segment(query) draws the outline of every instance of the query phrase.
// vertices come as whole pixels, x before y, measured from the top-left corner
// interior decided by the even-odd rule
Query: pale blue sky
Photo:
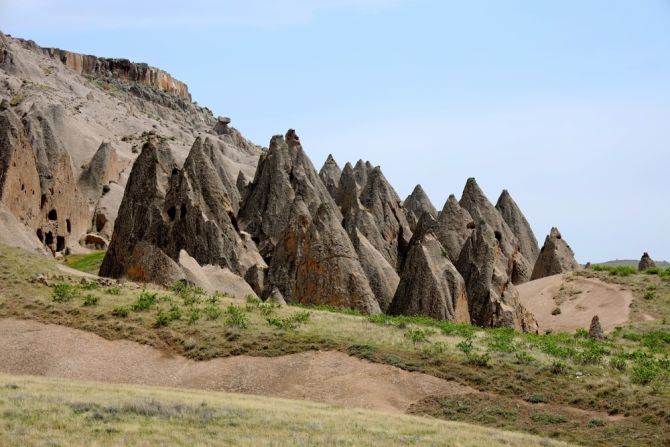
[[[378,164],[403,198],[419,182],[440,209],[450,192],[459,195],[467,178],[474,175],[493,203],[502,189],[506,187],[525,212],[541,244],[551,226],[558,226],[581,262],[638,257],[646,250],[655,258],[670,259],[670,187],[670,3],[666,0],[447,1],[431,0],[360,0],[134,1],[98,2],[88,1],[0,0],[0,30],[35,40],[41,45],[112,57],[124,57],[161,67],[188,84],[195,100],[219,114],[230,116],[235,126],[256,143],[267,145],[271,136],[294,126],[317,169],[331,152],[340,164],[362,158]]]

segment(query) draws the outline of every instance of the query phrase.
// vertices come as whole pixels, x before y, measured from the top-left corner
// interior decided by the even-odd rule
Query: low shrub
[[[456,347],[460,350],[465,354],[467,355],[471,353],[472,352],[474,348],[473,344],[473,340],[470,336],[457,344]]]
[[[83,306],[93,306],[97,304],[99,300],[98,297],[95,296],[90,294],[87,294],[84,298]]]
[[[130,306],[133,311],[145,311],[151,308],[157,301],[157,293],[151,293],[146,291],[142,291],[138,297],[135,303]]]
[[[53,288],[53,300],[56,302],[65,302],[69,301],[78,296],[78,291],[76,286],[66,283],[57,283]]]
[[[108,295],[113,295],[117,296],[121,294],[121,288],[118,286],[113,286],[105,289],[105,293],[110,294]]]
[[[112,315],[119,317],[127,317],[129,314],[129,309],[125,306],[116,306],[118,307],[114,307],[112,311]]]
[[[240,307],[234,304],[227,305],[226,311],[227,317],[226,315],[225,323],[230,326],[235,326],[241,329],[246,329],[248,326],[248,318]]]
[[[191,325],[196,323],[200,318],[200,312],[198,308],[192,307],[189,310],[188,324]]]
[[[275,318],[271,317],[266,318],[266,321],[272,326],[278,329],[287,330],[295,330],[302,323],[306,322],[309,318],[310,314],[308,313],[310,312],[302,311],[293,314],[287,317],[282,318],[276,317]]]
[[[415,329],[410,329],[405,332],[404,335],[405,338],[409,338],[414,344],[427,341],[428,334],[426,330],[417,328],[413,328]]]
[[[515,354],[516,362],[519,364],[523,365],[527,365],[532,364],[535,360],[535,358],[531,355],[525,351],[520,351]]]
[[[207,319],[212,320],[217,320],[223,314],[222,310],[218,305],[214,304],[209,304],[203,308],[203,312],[207,318]]]

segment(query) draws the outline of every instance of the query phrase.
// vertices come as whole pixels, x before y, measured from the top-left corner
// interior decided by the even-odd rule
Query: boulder
[[[499,212],[491,203],[480,188],[474,178],[469,178],[466,183],[460,202],[461,207],[467,210],[475,222],[483,220],[492,228],[499,242],[500,247],[504,255],[512,261],[513,265],[512,273],[511,277],[514,284],[519,284],[528,281],[531,275],[532,269],[532,264],[523,255],[520,251],[520,245],[517,238],[504,220]]]
[[[465,243],[475,226],[474,222],[468,211],[461,207],[453,194],[451,194],[445,203],[443,208],[437,219],[436,226],[434,231],[436,236],[446,251],[449,258],[454,264],[457,260]]]
[[[200,287],[208,293],[220,293],[239,298],[242,298],[249,295],[255,295],[255,292],[245,280],[228,269],[217,265],[201,265],[183,249],[179,255],[179,265],[184,272],[189,283],[194,285]]]
[[[79,243],[83,246],[99,250],[106,249],[108,246],[109,242],[104,238],[99,235],[90,233],[81,237]]]
[[[532,280],[576,270],[580,267],[575,259],[574,254],[571,248],[562,238],[561,234],[558,229],[554,227],[546,238],[534,267],[531,278]]]
[[[411,194],[407,197],[403,203],[403,206],[406,212],[408,221],[410,225],[410,228],[413,232],[419,219],[424,212],[429,213],[433,218],[437,218],[437,211],[420,184],[417,184]]]
[[[644,252],[638,264],[638,271],[643,271],[649,268],[655,268],[656,264],[655,263],[647,252]]]
[[[280,291],[275,287],[274,287],[271,292],[267,300],[268,301],[277,305],[282,306],[280,307],[286,306],[286,302]]]
[[[268,273],[265,297],[276,287],[282,294],[286,301],[307,304],[322,304],[353,308],[365,313],[379,313],[380,309],[353,247],[346,233],[340,223],[340,214],[333,204],[324,203],[320,205],[312,217],[307,206],[301,196],[297,196],[292,204],[286,227],[276,246]]]
[[[231,123],[231,119],[227,117],[218,117],[217,121],[213,129],[214,133],[215,133],[219,135],[224,135],[229,134],[231,130],[228,125]]]
[[[409,244],[409,248],[401,272],[400,281],[388,313],[396,315],[424,315],[435,319],[469,323],[470,320],[465,282],[450,260],[445,250],[433,232],[437,224],[430,213],[426,212],[421,216],[414,234]]]
[[[480,219],[464,246],[456,264],[457,269],[464,278],[468,297],[469,310],[471,321],[475,324],[486,327],[510,327],[521,331],[538,333],[538,325],[533,315],[526,310],[519,301],[518,292],[512,282],[513,260],[504,254],[496,231],[484,220]]]
[[[341,170],[331,154],[329,154],[323,166],[319,172],[320,177],[333,199],[337,196],[337,192],[342,171]]]
[[[527,220],[522,212],[507,190],[505,188],[502,192],[495,206],[502,217],[518,240],[521,253],[533,266],[539,254],[539,248],[537,240]]]
[[[604,340],[604,332],[600,323],[599,318],[596,314],[592,320],[590,326],[588,336],[592,339],[601,341]]]

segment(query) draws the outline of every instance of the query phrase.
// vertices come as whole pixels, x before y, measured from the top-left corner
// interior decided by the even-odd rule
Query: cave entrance
[[[45,245],[50,246],[54,243],[53,233],[50,231],[45,234],[45,238],[44,241]]]
[[[167,213],[170,219],[170,221],[174,221],[176,216],[176,209],[173,205],[173,207],[170,207],[167,211]]]
[[[70,233],[71,233],[71,222],[69,218],[67,219],[66,220],[66,224],[67,232]]]
[[[62,236],[57,236],[56,241],[56,251],[59,252],[63,251],[65,248],[65,238]]]
[[[48,215],[47,216],[50,221],[56,221],[57,219],[57,210],[55,209],[51,209],[48,213]]]
[[[44,237],[43,233],[41,229],[37,229],[36,234],[41,243],[45,242],[44,241]]]

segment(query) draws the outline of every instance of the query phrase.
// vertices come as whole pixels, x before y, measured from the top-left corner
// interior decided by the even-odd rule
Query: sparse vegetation
[[[112,309],[112,315],[117,316],[115,317],[120,317],[124,318],[128,316],[130,312],[127,306],[117,306]]]
[[[89,254],[75,255],[69,255],[65,257],[65,264],[74,269],[93,274],[97,274],[107,251],[103,250],[101,251],[97,251]]]
[[[53,300],[56,302],[64,302],[69,301],[78,296],[78,291],[76,286],[66,283],[57,283],[53,288]]]

